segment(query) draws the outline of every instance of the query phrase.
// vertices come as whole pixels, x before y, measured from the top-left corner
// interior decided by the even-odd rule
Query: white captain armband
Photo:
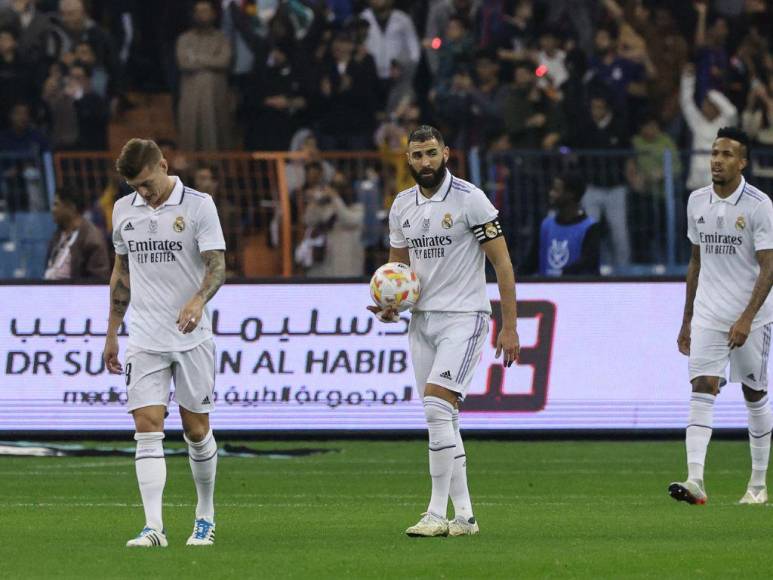
[[[499,237],[503,236],[502,226],[497,218],[491,221],[480,225],[473,226],[472,230],[480,244],[486,243]]]

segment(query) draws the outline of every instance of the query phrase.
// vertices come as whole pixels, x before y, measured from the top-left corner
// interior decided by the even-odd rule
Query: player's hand
[[[389,323],[397,323],[400,319],[399,314],[395,308],[389,307],[382,309],[379,307],[374,305],[370,305],[366,307],[370,311],[382,322]]]
[[[184,334],[192,332],[200,322],[203,314],[204,302],[199,296],[194,296],[180,311],[176,322],[178,330]]]
[[[677,341],[678,349],[680,353],[688,357],[690,353],[691,337],[691,322],[683,322],[682,326],[681,326]]]
[[[110,374],[122,374],[123,368],[118,358],[119,346],[117,336],[112,336],[108,335],[106,338],[105,345],[103,352],[103,361],[105,362],[107,369]]]
[[[512,363],[518,361],[520,353],[520,348],[519,337],[515,329],[502,329],[497,338],[497,344],[495,358],[499,358],[500,354],[504,353],[503,366],[510,367]]]
[[[743,346],[747,339],[751,331],[751,326],[752,320],[742,316],[730,329],[728,333],[728,345],[731,349]]]

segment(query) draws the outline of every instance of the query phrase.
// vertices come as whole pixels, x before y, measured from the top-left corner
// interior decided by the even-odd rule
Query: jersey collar
[[[720,202],[727,203],[736,206],[745,188],[746,184],[745,178],[743,176],[736,190],[729,196],[723,199],[717,195],[712,186],[711,193],[711,203],[715,203]]]
[[[184,195],[184,187],[179,177],[175,176],[170,176],[177,180],[170,195],[166,202],[157,208],[155,209],[159,209],[162,207],[170,205],[180,205]],[[135,192],[132,202],[132,206],[146,206],[147,204],[144,198]]]
[[[419,206],[429,202],[441,202],[445,200],[451,188],[453,178],[449,171],[446,168],[446,175],[441,185],[430,199],[421,194],[419,185],[417,183],[415,192],[416,200],[416,205]]]

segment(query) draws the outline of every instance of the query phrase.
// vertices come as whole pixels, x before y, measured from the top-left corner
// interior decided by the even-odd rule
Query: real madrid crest
[[[185,224],[184,219],[182,216],[178,216],[175,220],[173,226],[174,231],[178,233],[181,233],[185,228]]]
[[[444,229],[450,229],[453,225],[453,221],[452,217],[450,213],[446,213],[443,218],[441,224]]]
[[[493,222],[489,222],[484,228],[485,236],[490,239],[496,238],[498,234],[498,231],[496,226]]]
[[[735,225],[736,230],[741,231],[745,229],[746,225],[745,219],[743,216],[739,216],[736,220]]]

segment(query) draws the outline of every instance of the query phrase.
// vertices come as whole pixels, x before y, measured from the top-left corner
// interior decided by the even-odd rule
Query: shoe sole
[[[669,494],[674,500],[687,502],[688,504],[695,505],[704,505],[706,502],[706,498],[697,497],[686,488],[678,483],[672,483],[667,490]]]
[[[431,535],[413,532],[411,532],[405,531],[406,535],[410,537],[446,537],[448,536],[448,532],[436,534],[431,534]]]

